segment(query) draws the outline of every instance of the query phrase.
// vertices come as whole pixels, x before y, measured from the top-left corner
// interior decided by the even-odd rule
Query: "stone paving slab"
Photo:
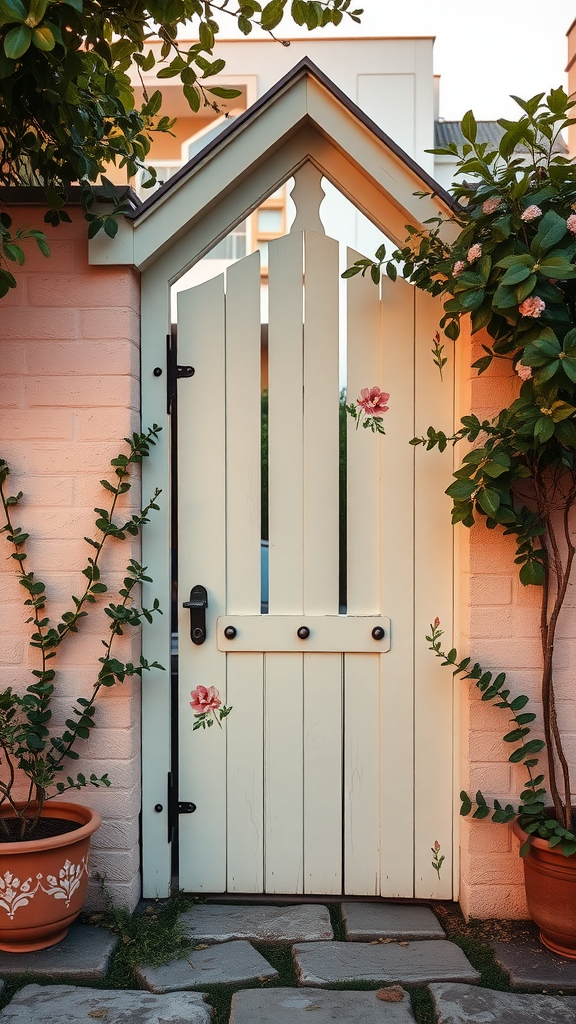
[[[499,992],[482,988],[458,984],[432,984],[430,988],[439,1024],[574,1024],[576,1017],[576,998],[570,997]]]
[[[298,942],[330,940],[333,936],[328,908],[316,905],[304,905],[284,907],[215,905],[199,905],[184,913],[179,919],[188,937],[199,942],[214,943],[243,939],[256,942],[292,944]]]
[[[236,993],[232,999],[230,1024],[415,1024],[407,992],[401,1002],[385,1002],[378,999],[374,991],[317,991],[313,994],[291,988],[278,988],[267,990],[246,990]]]
[[[407,940],[444,939],[446,934],[433,912],[426,906],[343,902],[342,911],[346,937],[348,941],[370,941],[386,938]]]
[[[205,997],[199,993],[172,993],[162,996],[139,991],[90,989],[72,986],[42,986],[35,984],[22,988],[0,1014],[0,1024],[60,1024],[87,1024],[91,1022],[103,1024],[210,1024],[212,1010],[204,1001]]]
[[[452,981],[478,984],[481,976],[471,965],[460,948],[447,940],[426,940],[410,943],[405,946],[394,943],[384,945],[360,943],[332,942],[298,944],[292,948],[297,973],[300,983],[305,986],[326,986],[339,983],[368,982],[395,983],[402,985],[425,985],[435,981]]]
[[[525,941],[508,943],[493,942],[496,961],[509,976],[512,987],[541,992],[545,989],[560,989],[564,992],[576,992],[576,961],[565,958],[549,950],[540,943],[536,937]]]
[[[105,979],[110,959],[119,941],[119,936],[110,934],[107,930],[87,925],[73,925],[69,930],[67,936],[58,944],[43,950],[27,953],[10,953],[0,951],[0,977],[7,979],[30,973],[40,978],[86,982],[99,981]]]
[[[156,968],[145,966],[137,967],[136,974],[139,982],[152,992],[161,993],[182,990],[200,989],[205,986],[221,984],[228,985],[254,982],[260,980],[276,980],[278,976],[277,971],[246,941],[233,941],[225,944],[215,945],[203,950],[190,950],[186,957]]]

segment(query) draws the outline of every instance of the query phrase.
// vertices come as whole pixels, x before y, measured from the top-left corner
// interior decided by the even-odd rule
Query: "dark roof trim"
[[[47,208],[49,207],[45,194],[45,190],[40,186],[1,186],[0,191],[0,202],[6,205],[40,205]],[[121,199],[128,202],[130,209],[125,216],[131,216],[136,209],[142,205],[141,201],[135,191],[130,186],[116,186]],[[77,185],[69,188],[65,206],[81,206],[81,196],[83,189]],[[92,187],[99,201],[106,203],[113,202],[104,195],[101,185]]]
[[[459,209],[456,200],[445,190],[411,157],[400,147],[309,58],[305,57],[270,89],[237,118],[203,149],[189,161],[146,201],[134,211],[130,211],[126,216],[136,220],[147,212],[181,180],[254,117],[290,84],[305,74],[309,74],[316,78],[352,115],[366,127],[382,142],[417,176],[433,195],[437,196],[451,209]]]

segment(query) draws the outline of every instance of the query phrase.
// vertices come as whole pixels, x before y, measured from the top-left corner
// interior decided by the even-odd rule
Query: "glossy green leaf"
[[[22,2],[22,0],[0,0],[0,16],[4,23],[19,22],[25,22],[28,15],[25,5]]]
[[[477,500],[483,511],[492,516],[498,509],[500,504],[500,498],[497,492],[490,488],[484,488],[478,492]]]
[[[24,55],[31,45],[32,35],[32,30],[26,25],[22,24],[10,30],[7,34],[4,40],[4,50],[7,57],[13,60],[17,60]]]
[[[531,273],[531,268],[523,264],[515,264],[507,270],[502,279],[502,284],[509,286],[515,285],[527,279]]]
[[[32,44],[42,51],[51,51],[55,46],[55,39],[51,29],[47,26],[39,26],[32,31]]]

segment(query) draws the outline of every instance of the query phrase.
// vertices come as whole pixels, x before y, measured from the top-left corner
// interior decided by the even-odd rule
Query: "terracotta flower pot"
[[[523,858],[527,902],[530,915],[540,930],[540,939],[547,948],[567,958],[576,960],[576,854],[566,857],[554,848],[550,848],[546,840],[528,836],[515,820],[512,829],[521,843],[530,838],[529,854]]]
[[[85,897],[89,875],[89,851],[90,837],[101,824],[100,815],[86,807],[66,802],[51,801],[43,807],[42,818],[63,818],[80,824],[80,828],[62,835],[44,839],[32,839],[16,842],[0,843],[0,950],[11,952],[28,952],[45,948],[57,943],[65,937],[69,926],[80,913]],[[1,808],[0,817],[11,817],[10,808]]]

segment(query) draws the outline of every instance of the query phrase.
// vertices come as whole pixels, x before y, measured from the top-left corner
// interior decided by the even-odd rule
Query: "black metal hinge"
[[[173,772],[168,773],[168,843],[172,842],[174,838],[174,833],[177,826],[178,818],[179,814],[190,814],[195,812],[197,808],[193,802],[187,801],[179,801],[177,795],[177,788],[174,782]]]
[[[177,380],[180,378],[190,378],[194,375],[195,371],[194,367],[187,365],[181,365],[177,363],[177,344],[176,331],[174,328],[171,333],[166,336],[167,350],[167,413],[171,415],[175,404]]]

